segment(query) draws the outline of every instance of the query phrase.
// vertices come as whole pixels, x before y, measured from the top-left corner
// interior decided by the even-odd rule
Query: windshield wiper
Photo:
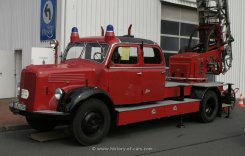
[[[84,46],[79,56],[80,59],[81,57],[81,55],[82,57],[84,53],[87,45],[87,43],[84,43]]]

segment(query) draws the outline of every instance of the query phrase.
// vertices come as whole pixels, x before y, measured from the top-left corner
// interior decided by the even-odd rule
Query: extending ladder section
[[[221,30],[221,35],[222,45],[224,45],[225,49],[223,53],[222,52],[223,66],[222,72],[224,73],[228,71],[232,65],[232,59],[233,61],[232,52],[232,46],[231,44],[234,40],[231,34],[230,25],[229,13],[228,4],[228,0],[197,0],[197,9],[199,17],[199,26],[208,26],[219,25]],[[205,35],[200,35],[200,41],[204,41],[205,39]],[[208,34],[208,32],[204,32],[204,34]]]

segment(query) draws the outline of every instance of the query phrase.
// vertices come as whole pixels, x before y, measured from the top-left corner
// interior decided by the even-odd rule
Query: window
[[[97,60],[98,58],[98,60],[102,58],[101,56],[102,52],[102,49],[99,47],[91,47],[91,59],[95,58],[93,59]]]
[[[161,64],[162,60],[161,59],[160,51],[156,48],[145,47],[143,48],[144,58],[144,63],[147,64]]]
[[[176,22],[164,20],[162,20],[161,33],[162,31],[161,38],[161,46],[165,53],[169,51],[177,53],[179,49],[185,46],[189,46],[188,45],[189,38],[194,31],[197,27],[197,25],[196,24],[192,24],[180,22]],[[193,43],[197,43],[199,38],[197,33],[195,33],[193,37],[192,45]]]
[[[169,66],[168,60],[170,55],[171,56],[177,54],[180,49],[184,49],[184,47],[187,47],[189,43],[189,38],[198,25],[198,17],[197,10],[195,9],[188,8],[167,4],[169,5],[162,4],[161,17],[162,15],[161,26],[161,47],[163,50],[165,54],[165,58],[166,66]],[[191,45],[196,45],[199,41],[198,33],[195,33],[192,38]]]
[[[178,51],[179,49],[179,39],[178,37],[174,37],[162,36],[161,39],[161,48],[165,51],[163,52],[168,51]]]
[[[180,29],[181,27],[180,31],[181,29],[180,35],[183,36],[187,36],[188,37],[192,35],[190,34],[192,34],[195,29],[196,31],[197,25],[185,23],[180,23]],[[194,37],[198,37],[197,30],[193,36]]]
[[[78,58],[79,57],[82,51],[84,51],[84,47],[82,46],[72,46],[74,47],[70,47],[69,52],[68,54],[67,52],[66,59],[69,60],[67,59]]]
[[[188,46],[189,42],[189,39],[181,38],[180,41],[180,47],[183,47]],[[197,45],[198,44],[198,40],[194,40],[194,38],[191,43],[191,46]]]
[[[95,43],[85,43],[82,42],[78,43],[70,43],[66,49],[64,57],[64,60],[75,59],[79,59],[77,58],[84,59],[99,62],[101,63],[104,60],[109,47],[107,44]]]
[[[119,47],[115,48],[112,58],[113,63],[118,64],[136,64],[138,63],[138,59],[137,48],[135,47]]]
[[[161,34],[168,34],[175,35],[179,35],[179,24],[178,22],[170,21],[162,20],[161,23]]]

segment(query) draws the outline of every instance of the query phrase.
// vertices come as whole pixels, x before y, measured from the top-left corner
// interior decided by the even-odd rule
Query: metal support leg
[[[227,116],[224,117],[226,118],[230,118],[230,114],[231,106],[228,107],[228,112]]]
[[[223,105],[220,105],[218,110],[217,117],[222,117],[222,111],[223,113],[222,106]]]
[[[230,105],[233,101],[232,100],[232,85],[234,84],[228,83],[228,96],[227,94],[228,101],[227,101]],[[231,106],[232,108],[231,104],[228,108],[228,112],[227,116],[224,117],[226,118],[230,118],[230,116]]]
[[[232,93],[232,85],[234,84],[228,83],[228,96],[227,94],[228,98],[228,102],[231,103]]]
[[[181,128],[185,128],[185,125],[183,123],[183,115],[180,115],[180,123],[178,123],[176,127]]]
[[[180,88],[180,96],[178,98],[179,101],[184,101],[184,90],[185,86],[181,85],[179,86]]]

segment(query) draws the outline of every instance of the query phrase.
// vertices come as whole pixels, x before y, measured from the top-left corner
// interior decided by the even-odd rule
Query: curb
[[[23,125],[8,125],[1,127],[0,128],[0,133],[10,131],[14,131],[21,130],[30,129],[30,126],[25,124],[21,124]]]

